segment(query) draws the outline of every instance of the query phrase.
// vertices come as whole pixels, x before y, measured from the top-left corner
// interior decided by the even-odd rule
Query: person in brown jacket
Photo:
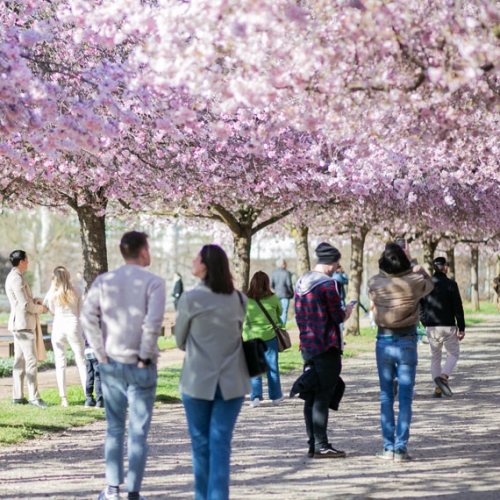
[[[421,266],[411,266],[408,247],[404,250],[396,243],[388,243],[379,260],[380,273],[370,279],[368,285],[370,299],[373,303],[374,320],[377,325],[376,355],[381,395],[381,424],[384,447],[382,451],[377,453],[377,457],[401,462],[411,460],[407,450],[412,412],[412,396],[418,359],[416,333],[419,316],[419,300],[433,290],[434,286],[431,278]],[[397,376],[399,385],[399,414],[396,428],[394,409],[394,380]]]

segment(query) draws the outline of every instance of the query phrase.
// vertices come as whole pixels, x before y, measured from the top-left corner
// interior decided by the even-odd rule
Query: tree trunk
[[[88,206],[74,208],[77,213],[80,225],[80,231],[82,244],[84,265],[84,275],[85,289],[87,290],[97,276],[108,271],[106,236],[105,215],[97,216],[95,208]]]
[[[446,251],[446,258],[448,266],[448,272],[447,274],[450,279],[455,280],[456,273],[455,272],[455,256],[454,251],[455,249],[453,245],[451,248]]]
[[[233,233],[234,248],[233,261],[233,266],[235,282],[235,287],[239,290],[246,292],[249,284],[250,262],[250,255],[252,236],[252,228],[250,227],[240,226],[240,230],[237,234]]]
[[[431,276],[433,273],[433,262],[436,249],[438,244],[438,240],[423,240],[423,257],[424,261],[423,266]]]
[[[309,227],[303,224],[301,224],[292,230],[292,234],[294,239],[295,244],[296,256],[296,273],[298,277],[300,277],[311,269],[310,265],[310,261],[308,243],[308,233]]]
[[[479,263],[479,249],[476,247],[472,247],[471,250],[471,305],[472,311],[479,311],[479,300],[478,285]]]
[[[346,324],[345,333],[347,335],[359,335],[360,331],[359,324],[359,307],[360,291],[362,282],[363,266],[363,252],[365,239],[369,229],[363,227],[360,230],[360,234],[351,234],[351,264],[349,280],[349,301],[356,300],[358,301],[353,309],[351,316]]]

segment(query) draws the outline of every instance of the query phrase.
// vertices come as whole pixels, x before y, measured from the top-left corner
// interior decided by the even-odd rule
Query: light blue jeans
[[[194,398],[182,393],[182,399],[185,409],[192,446],[193,469],[194,475],[195,500],[229,500],[229,492],[230,462],[232,433],[243,403],[244,397],[227,400],[223,399],[220,389],[218,387],[213,401]]]
[[[267,373],[268,389],[269,399],[274,400],[281,398],[283,395],[281,387],[278,360],[278,344],[277,337],[265,342],[267,349],[265,352],[265,357],[268,363],[270,369]],[[253,377],[251,380],[252,392],[250,396],[251,401],[257,398],[261,400],[263,399],[263,390],[262,377]]]
[[[381,423],[384,449],[389,450],[406,452],[410,433],[410,426],[412,414],[412,397],[418,359],[416,337],[406,335],[401,338],[384,339],[378,338],[376,345],[376,355],[381,394]],[[396,428],[394,409],[394,380],[397,376],[398,380],[399,413]]]
[[[279,298],[282,307],[282,311],[281,320],[282,324],[286,327],[288,312],[290,300],[289,298]]]
[[[118,486],[124,482],[124,440],[127,406],[129,410],[128,442],[127,446],[128,456],[128,468],[126,488],[130,492],[139,492],[144,474],[148,451],[147,437],[151,423],[152,411],[156,396],[157,372],[155,364],[140,369],[135,364],[125,364],[109,359],[109,363],[100,363],[99,367],[105,403],[107,426],[105,446],[106,480],[109,486]]]

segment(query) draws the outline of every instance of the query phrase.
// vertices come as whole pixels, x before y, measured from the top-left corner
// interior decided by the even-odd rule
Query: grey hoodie
[[[333,279],[326,274],[315,271],[309,271],[301,277],[298,281],[296,285],[295,291],[298,295],[302,296],[308,293],[312,290],[317,286]]]

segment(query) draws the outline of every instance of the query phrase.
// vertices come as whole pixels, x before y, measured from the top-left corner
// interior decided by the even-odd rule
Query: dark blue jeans
[[[270,368],[267,373],[268,389],[269,399],[276,400],[283,396],[280,380],[280,376],[278,362],[278,344],[277,337],[274,338],[266,342],[267,350],[264,354]],[[251,401],[257,398],[261,400],[263,399],[263,390],[262,377],[251,378],[252,392],[250,396]]]
[[[93,392],[95,387],[96,400],[99,401],[103,399],[101,380],[99,369],[99,364],[97,358],[86,358],[86,369],[87,373],[86,384],[86,398],[93,398]]]
[[[329,444],[327,432],[329,409],[329,405],[331,400],[342,369],[340,350],[333,348],[328,351],[317,356],[313,356],[303,351],[302,356],[306,363],[315,367],[319,382],[319,389],[311,393],[304,402],[304,415],[309,447],[313,447],[317,450]]]
[[[194,398],[182,393],[182,399],[185,409],[192,446],[193,468],[195,480],[195,500],[229,500],[229,492],[230,462],[232,433],[243,403],[244,397],[227,400],[223,399],[220,389],[218,387],[213,401]]]

